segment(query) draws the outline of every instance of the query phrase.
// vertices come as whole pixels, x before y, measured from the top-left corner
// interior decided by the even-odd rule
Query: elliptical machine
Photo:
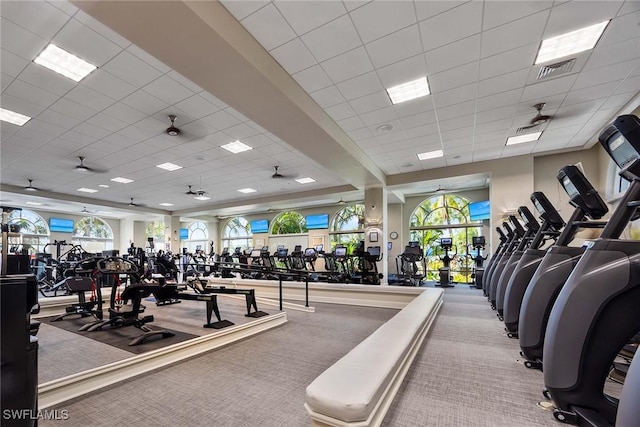
[[[621,170],[620,175],[631,182],[624,196],[620,201],[599,238],[589,244],[561,291],[551,312],[545,339],[545,351],[543,357],[545,386],[555,405],[554,416],[559,421],[581,425],[615,425],[618,405],[618,400],[604,394],[603,390],[609,369],[619,351],[640,329],[640,241],[619,239],[629,222],[637,218],[640,205],[640,119],[632,115],[622,115],[600,134],[599,141]]]
[[[509,241],[491,273],[489,288],[489,299],[492,309],[496,309],[497,288],[501,275],[511,256],[527,233],[515,215],[510,215],[509,220],[513,226],[513,235],[510,241]]]
[[[449,257],[449,251],[451,251],[454,246],[452,242],[452,238],[440,238],[440,245],[441,249],[445,252],[444,256],[440,257],[443,263],[443,267],[439,268],[439,282],[436,283],[435,286],[445,288],[454,287],[451,281],[450,270],[450,264],[457,254],[457,247],[453,256],[454,257]]]
[[[486,248],[486,241],[484,236],[473,236],[472,239],[472,247],[476,250],[476,254],[472,257],[474,264],[472,276],[473,282],[470,286],[471,288],[482,289],[483,287],[483,280],[484,270],[483,264],[487,257],[482,255],[482,251]],[[500,229],[499,233],[501,233],[501,243],[504,235]]]
[[[489,260],[484,272],[483,277],[482,283],[483,295],[488,298],[489,292],[489,283],[490,275],[495,266],[496,261],[499,259],[501,254],[504,250],[509,240],[512,233],[508,223],[504,222],[503,221],[502,226],[505,230],[504,232],[500,227],[496,227],[496,231],[499,236],[499,242],[498,246]]]

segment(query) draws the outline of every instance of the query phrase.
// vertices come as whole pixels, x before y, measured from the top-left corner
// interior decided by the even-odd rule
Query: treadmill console
[[[640,163],[639,159],[640,145],[640,119],[634,115],[621,115],[607,128],[600,134],[599,140],[609,155],[616,163],[621,170],[620,175],[629,180],[640,179]]]
[[[514,227],[513,232],[514,232],[519,236],[523,236],[525,233],[524,229],[518,220],[515,215],[509,215],[509,220],[513,226]]]
[[[346,256],[347,248],[345,247],[336,247],[335,250],[335,256],[338,257],[344,257]]]
[[[559,172],[557,178],[569,196],[571,205],[582,209],[589,218],[593,219],[601,219],[608,211],[608,207],[591,184],[584,175],[579,168],[574,165],[569,165],[562,168]]]
[[[105,258],[107,259],[102,259],[97,262],[97,268],[101,273],[110,274],[136,274],[138,271],[137,266],[133,262],[119,258]]]
[[[475,236],[473,237],[472,238],[472,243],[473,247],[484,247],[486,244],[485,236]],[[504,236],[504,235],[501,230],[497,228],[498,233],[501,235],[501,241]]]
[[[525,206],[521,206],[517,209],[520,216],[528,229],[536,231],[539,229],[539,225],[537,221],[529,209]]]
[[[557,230],[561,228],[565,225],[564,221],[557,211],[553,206],[544,193],[540,192],[533,192],[530,198],[536,209],[540,214],[541,218],[549,224],[553,228]]]

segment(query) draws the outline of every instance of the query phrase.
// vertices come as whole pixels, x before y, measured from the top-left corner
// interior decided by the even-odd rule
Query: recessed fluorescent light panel
[[[98,190],[87,188],[82,187],[82,188],[77,189],[77,191],[82,192],[90,193],[94,193],[98,192]]]
[[[244,189],[239,189],[238,191],[245,194],[250,193],[257,192],[257,190],[250,188],[242,188]]]
[[[117,177],[110,180],[116,182],[120,183],[127,184],[135,181],[127,178],[121,177]]]
[[[253,148],[236,139],[236,141],[223,145],[220,147],[226,150],[235,154],[246,151],[250,150]]]
[[[104,184],[100,184],[99,187],[104,188],[109,188],[109,185]]]
[[[301,184],[306,184],[316,182],[316,180],[310,177],[303,177],[305,178],[301,178],[294,180]]]
[[[166,203],[166,202],[164,203],[159,203],[160,206],[164,206],[167,207],[175,205],[171,203]]]
[[[507,145],[513,145],[528,142],[534,141],[538,140],[542,133],[543,132],[534,132],[536,133],[532,133],[518,136],[513,136],[508,138],[506,144]]]
[[[421,153],[417,154],[418,159],[421,160],[433,159],[436,158],[443,157],[443,150],[436,150],[434,151]]]
[[[171,163],[167,162],[162,164],[156,165],[156,167],[170,171],[173,171],[178,170],[183,168],[184,167]]]
[[[34,59],[34,62],[43,66],[53,71],[63,75],[77,82],[81,81],[85,77],[97,68],[97,67],[60,48],[53,44],[49,44],[42,52],[39,56]]]
[[[27,205],[40,206],[42,205],[42,203],[27,201],[26,203]]]
[[[0,108],[0,120],[17,125],[18,126],[22,126],[32,118],[3,108]]]
[[[396,86],[387,89],[387,92],[393,104],[396,104],[414,99],[424,96],[429,95],[430,93],[428,82],[426,77],[423,77],[416,80],[412,81]]]
[[[534,64],[538,64],[578,53],[592,49],[600,38],[608,24],[609,20],[600,23],[558,36],[543,40]]]
[[[196,200],[201,200],[199,201],[209,200],[210,198],[206,196],[197,196],[193,198]]]

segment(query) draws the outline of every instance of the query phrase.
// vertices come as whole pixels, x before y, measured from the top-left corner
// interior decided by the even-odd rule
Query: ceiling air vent
[[[573,58],[568,60],[562,61],[558,63],[548,65],[541,67],[538,73],[537,78],[538,80],[555,76],[559,74],[566,73],[571,71],[577,59]]]

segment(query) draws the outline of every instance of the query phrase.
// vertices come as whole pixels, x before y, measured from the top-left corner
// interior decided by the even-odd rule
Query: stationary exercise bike
[[[457,247],[453,256],[454,257],[449,257],[449,251],[451,251],[453,247],[455,247],[452,243],[452,238],[440,238],[440,246],[445,253],[445,255],[439,258],[443,261],[443,266],[439,270],[439,282],[434,285],[445,288],[454,286],[451,281],[450,276],[450,264],[453,259],[457,256]]]
[[[472,276],[473,282],[470,286],[471,288],[482,289],[483,285],[484,268],[483,264],[487,257],[482,255],[482,251],[486,248],[486,241],[484,236],[473,236],[472,239],[472,245],[471,245],[476,252],[475,256],[471,256],[474,263]]]

